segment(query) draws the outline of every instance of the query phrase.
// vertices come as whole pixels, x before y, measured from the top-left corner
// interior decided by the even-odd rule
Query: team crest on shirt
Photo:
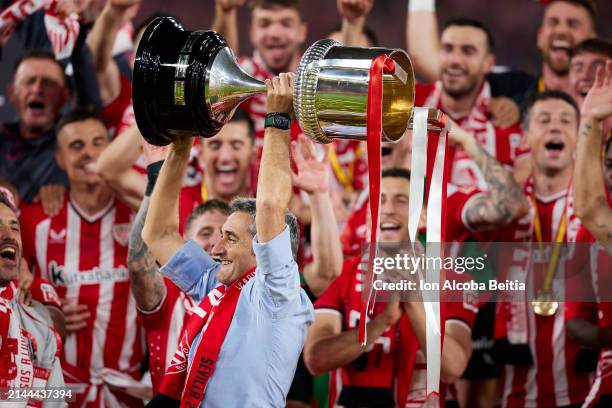
[[[50,243],[64,243],[66,238],[66,230],[65,228],[61,230],[58,232],[51,228],[49,231],[49,239]]]
[[[123,246],[127,246],[129,241],[129,236],[131,224],[127,223],[125,224],[118,224],[114,225],[112,231],[113,237],[119,244]]]

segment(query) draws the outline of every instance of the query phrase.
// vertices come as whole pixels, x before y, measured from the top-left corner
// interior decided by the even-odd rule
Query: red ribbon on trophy
[[[442,257],[444,253],[444,236],[446,193],[446,186],[451,165],[444,165],[450,158],[446,153],[448,124],[443,114],[440,123],[432,123],[428,121],[428,108],[414,108],[410,197],[409,208],[409,230],[411,242],[415,242],[419,220],[425,196],[427,199],[427,244],[425,257]],[[395,74],[395,63],[387,54],[382,54],[371,62],[367,102],[367,141],[371,224],[368,265],[364,287],[365,299],[362,299],[358,330],[359,340],[363,347],[367,340],[366,324],[367,316],[372,313],[375,293],[373,285],[373,263],[375,258],[379,224],[381,169],[381,147],[383,78],[383,74]],[[438,406],[442,347],[444,306],[438,298],[425,301],[427,350],[427,406]],[[441,282],[444,278],[444,274],[434,261],[434,269],[428,270],[423,278],[428,282]],[[440,133],[427,134],[428,124],[441,129]]]
[[[371,224],[368,265],[363,293],[367,293],[367,299],[361,301],[360,314],[358,333],[360,343],[364,346],[367,340],[366,321],[371,301],[374,293],[373,280],[373,263],[376,256],[376,249],[379,226],[380,204],[381,164],[382,99],[383,95],[383,73],[393,74],[395,70],[395,63],[388,55],[382,54],[376,58],[372,60],[369,73],[370,77],[367,100],[367,116],[366,120],[367,126],[367,144]]]

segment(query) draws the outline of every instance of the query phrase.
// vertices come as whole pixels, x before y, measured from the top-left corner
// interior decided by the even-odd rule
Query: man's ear
[[[484,72],[485,74],[489,74],[495,65],[496,60],[495,55],[491,52],[490,52],[485,56],[484,65]]]
[[[298,36],[300,45],[304,43],[306,40],[306,39],[308,32],[308,28],[306,23],[305,22],[301,22],[299,27],[298,29],[299,31]]]
[[[66,167],[65,162],[62,155],[61,156],[60,151],[59,147],[58,147],[55,152],[55,159],[58,165],[62,170],[66,171]]]
[[[543,30],[541,26],[538,30],[537,37],[537,46],[540,51],[541,51],[544,49],[544,45],[546,40],[544,33],[543,35]]]

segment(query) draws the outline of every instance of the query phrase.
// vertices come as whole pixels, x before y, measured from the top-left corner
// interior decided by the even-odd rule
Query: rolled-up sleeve
[[[181,248],[160,270],[162,274],[166,276],[184,292],[191,297],[194,301],[198,302],[215,286],[215,277],[216,271],[219,266],[200,246],[190,239]]]
[[[271,311],[274,317],[284,317],[285,306],[299,298],[300,286],[298,268],[292,254],[289,228],[286,226],[284,230],[271,240],[265,243],[258,243],[255,238],[253,241],[253,248],[257,261],[257,271],[256,278],[258,283],[262,285],[262,304]]]

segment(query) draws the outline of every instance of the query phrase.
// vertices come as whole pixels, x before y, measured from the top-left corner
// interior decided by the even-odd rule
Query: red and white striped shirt
[[[166,295],[158,307],[151,311],[138,311],[146,333],[147,344],[149,351],[149,368],[151,375],[154,396],[158,393],[161,382],[168,366],[178,347],[179,338],[184,329],[184,323],[188,321],[194,303],[192,299],[183,292],[173,283],[164,276],[164,282],[166,289]]]
[[[62,365],[66,382],[72,384],[77,395],[75,406],[141,406],[142,402],[121,390],[133,386],[138,388],[144,351],[144,340],[141,326],[138,321],[135,302],[131,294],[126,258],[132,212],[125,204],[113,199],[95,216],[87,216],[67,195],[61,213],[46,219],[40,206],[28,206],[21,214],[23,233],[24,254],[32,266],[34,272],[50,282],[56,289],[60,297],[87,306],[91,315],[86,328],[68,334],[65,341]]]
[[[502,407],[527,408],[562,406],[583,402],[591,385],[588,374],[575,372],[576,359],[580,346],[568,336],[565,325],[563,301],[559,303],[559,308],[553,316],[540,316],[535,314],[530,303],[526,303],[498,304],[506,309],[498,312],[496,322],[496,338],[502,337],[498,333],[518,333],[523,335],[533,360],[532,365],[505,365],[502,381]],[[581,225],[573,210],[571,192],[567,190],[549,197],[544,197],[534,194],[531,180],[525,185],[525,193],[528,198],[535,198],[541,226],[543,242],[554,242],[562,217],[567,216],[567,229],[563,242],[570,242],[574,240]],[[496,240],[502,242],[532,242],[535,250],[538,244],[534,229],[535,213],[533,203],[529,214],[501,231]],[[499,265],[521,268],[525,268],[524,258],[515,254],[511,259],[502,259]],[[533,254],[527,254],[532,261],[532,268],[527,268],[531,280],[535,269],[546,268],[548,262],[537,262]],[[557,266],[556,277],[564,276],[565,262],[560,261]],[[526,285],[534,285],[530,279]]]
[[[482,86],[479,94],[469,115],[461,118],[452,118],[456,123],[474,136],[477,141],[489,154],[508,167],[512,168],[516,159],[527,151],[521,150],[522,133],[519,122],[507,128],[500,128],[493,125],[488,109],[491,98],[490,85],[485,81]],[[460,187],[467,188],[477,187],[482,190],[488,190],[484,177],[476,163],[460,148],[450,146],[448,152],[452,157],[452,168],[450,182]],[[442,90],[441,81],[430,84],[416,84],[416,92],[415,105],[444,110],[441,100]]]
[[[592,293],[577,299],[583,301],[566,303],[565,319],[567,321],[573,318],[581,318],[596,324],[601,328],[612,328],[612,304],[609,300],[610,296],[609,282],[612,277],[612,257],[600,246],[595,244],[596,240],[582,225],[576,237],[576,243],[591,243],[588,248],[588,258],[580,263],[581,271],[584,264],[588,264],[591,280]],[[590,408],[595,406],[600,396],[607,395],[612,395],[612,348],[603,348],[599,354],[595,379],[587,396],[583,407]],[[591,298],[597,302],[586,302]],[[585,281],[585,277],[581,275],[581,281]]]

